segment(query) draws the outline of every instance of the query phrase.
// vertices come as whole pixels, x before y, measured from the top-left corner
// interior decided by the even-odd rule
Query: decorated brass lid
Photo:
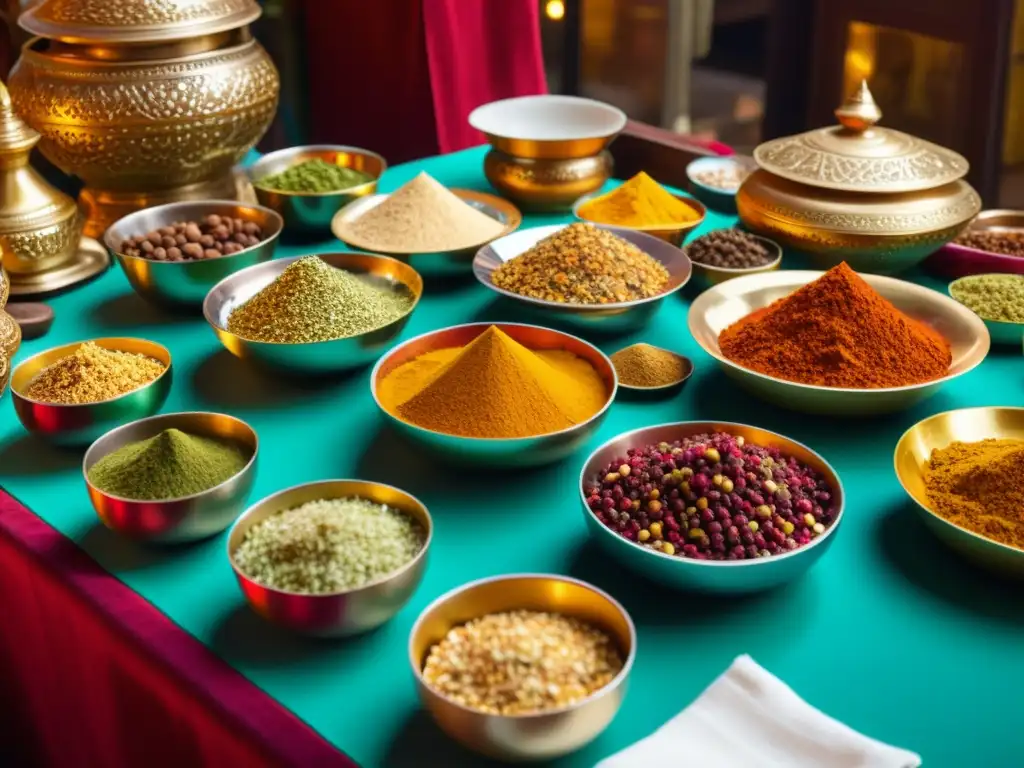
[[[0,154],[8,154],[27,153],[41,138],[37,132],[31,128],[14,112],[10,95],[4,83],[0,82]]]
[[[247,25],[259,17],[262,11],[255,0],[42,0],[19,16],[19,25],[31,34],[70,43],[136,43],[161,42],[217,33]]]
[[[958,153],[899,131],[875,126],[883,115],[863,81],[858,91],[835,112],[839,125],[769,141],[757,147],[753,155],[760,167],[774,175],[810,186],[851,192],[894,193],[931,189],[962,178],[969,169],[968,161]]]

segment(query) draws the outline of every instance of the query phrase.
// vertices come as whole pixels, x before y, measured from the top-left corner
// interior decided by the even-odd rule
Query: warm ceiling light
[[[565,8],[563,0],[548,0],[545,7],[545,11],[546,15],[549,19],[557,21],[563,19],[565,12]]]

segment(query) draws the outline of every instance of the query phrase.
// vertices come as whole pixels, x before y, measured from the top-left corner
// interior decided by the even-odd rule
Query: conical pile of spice
[[[931,381],[946,376],[952,359],[949,344],[936,330],[905,315],[876,292],[843,262],[792,294],[748,315],[722,331],[719,337],[720,349],[726,358],[748,369],[776,378],[812,385],[861,389],[900,387]]]
[[[627,386],[641,388],[665,387],[683,380],[691,370],[685,359],[669,351],[648,344],[638,343],[622,349],[615,353],[610,358],[614,366],[620,382]]]
[[[437,350],[400,366],[381,382],[378,395],[385,408],[406,422],[437,432],[475,438],[520,438],[560,431],[589,419],[603,407],[607,399],[607,388],[597,371],[586,361],[563,350],[529,350],[493,325],[465,347]]]
[[[277,343],[308,343],[344,338],[375,330],[401,317],[410,310],[413,298],[409,292],[384,283],[379,284],[331,266],[317,256],[310,256],[300,259],[287,267],[275,281],[233,311],[228,318],[228,330],[244,339]]]
[[[987,439],[973,443],[955,442],[945,448],[934,450],[925,471],[925,482],[929,504],[933,512],[959,526],[1003,544],[1024,550],[1024,439]]]
[[[128,444],[103,457],[90,468],[88,475],[90,483],[101,491],[117,497],[142,501],[155,501],[181,498],[208,490],[231,478],[247,465],[250,456],[239,447],[231,443],[207,437],[191,435],[176,429],[167,429],[151,438]]]
[[[579,214],[580,218],[603,224],[633,228],[678,226],[696,221],[700,216],[697,210],[678,198],[659,184],[645,172],[641,172],[611,192],[591,200],[580,207]]]
[[[30,382],[24,394],[29,399],[41,402],[72,405],[99,402],[115,398],[139,388],[158,378],[166,369],[163,363],[140,354],[107,349],[92,342],[82,344],[71,354],[46,367]]]
[[[338,234],[345,241],[366,249],[394,253],[436,252],[454,250],[480,245],[501,235],[504,230],[502,223],[469,205],[426,173],[421,173],[354,220],[343,224]]]

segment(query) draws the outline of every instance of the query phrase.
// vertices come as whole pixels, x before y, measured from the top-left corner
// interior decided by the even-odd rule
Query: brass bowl
[[[0,399],[6,390],[10,378],[11,370],[11,365],[9,359],[0,351]]]
[[[278,105],[279,77],[271,58],[244,27],[231,32],[150,46],[134,45],[74,45],[36,38],[27,42],[7,81],[14,107],[28,125],[43,135],[38,148],[61,171],[79,177],[86,184],[80,199],[86,213],[85,235],[99,238],[110,223],[135,210],[176,200],[231,198],[235,189],[232,167],[259,141],[272,121]],[[125,22],[114,14],[110,23],[115,28]]]
[[[489,144],[501,152],[516,158],[546,160],[593,157],[603,151],[626,126],[627,116],[616,107],[592,99],[558,95],[537,95],[505,99],[482,105],[471,112],[468,119],[471,126],[484,134]]]
[[[485,177],[501,194],[526,209],[537,211],[564,211],[572,208],[574,201],[601,188],[610,177],[613,169],[612,157],[607,150],[592,156],[557,159],[538,159],[516,157],[492,148],[485,157],[484,164]]]
[[[975,442],[990,438],[1009,438],[1024,439],[1024,408],[998,407],[983,407],[962,409],[936,414],[917,423],[904,433],[898,442],[894,454],[895,472],[903,488],[915,503],[915,507],[926,526],[943,542],[965,558],[983,567],[1008,575],[1024,578],[1024,551],[995,541],[974,532],[958,526],[933,512],[929,505],[924,478],[924,470],[934,450],[944,448],[956,441]]]
[[[559,461],[574,452],[596,432],[607,413],[617,391],[617,378],[610,360],[596,347],[581,339],[563,332],[537,326],[505,323],[471,323],[430,332],[409,340],[393,348],[378,361],[370,376],[371,393],[377,406],[396,430],[431,454],[454,463],[483,466],[510,467],[538,466]],[[437,432],[408,423],[386,409],[379,399],[378,390],[381,381],[397,367],[431,351],[467,345],[493,325],[530,350],[553,349],[566,350],[589,362],[604,380],[608,389],[608,398],[604,406],[588,420],[562,431],[524,438],[473,438]]]
[[[293,344],[258,341],[244,338],[228,330],[228,318],[235,309],[272,283],[285,269],[301,257],[279,259],[249,267],[229,276],[212,288],[203,303],[204,316],[222,344],[234,355],[289,374],[325,374],[345,372],[372,362],[394,341],[404,328],[416,307],[423,292],[423,281],[419,274],[407,264],[389,257],[357,252],[316,254],[330,266],[356,274],[372,276],[374,280],[389,284],[396,290],[408,291],[414,301],[405,314],[382,327],[359,335],[318,342]]]
[[[474,276],[485,287],[525,308],[542,319],[548,320],[582,329],[591,329],[618,333],[637,329],[649,323],[665,298],[678,291],[688,282],[691,276],[691,264],[684,251],[661,239],[637,229],[629,229],[600,225],[595,225],[614,234],[631,243],[664,266],[669,274],[669,281],[663,292],[653,297],[609,304],[582,304],[551,301],[526,297],[493,285],[493,273],[497,268],[527,251],[543,239],[550,236],[566,226],[560,224],[525,229],[494,241],[479,250],[473,261]]]
[[[692,209],[698,216],[693,221],[678,225],[664,226],[629,227],[593,220],[580,215],[581,208],[592,200],[603,195],[605,193],[595,192],[579,198],[573,205],[572,210],[575,219],[597,225],[613,226],[618,230],[628,230],[642,232],[666,241],[675,247],[681,247],[686,236],[702,224],[706,218],[707,210],[704,204],[695,198],[683,194],[672,195]]]
[[[19,348],[22,340],[22,332],[21,327],[14,317],[5,310],[0,309],[0,351],[6,356],[8,360],[13,360],[15,355]]]
[[[819,189],[775,176],[759,169],[746,179],[737,193],[736,202],[740,219],[748,229],[777,241],[784,246],[806,253],[818,268],[828,269],[844,261],[858,273],[895,274],[911,268],[959,235],[968,225],[981,208],[980,198],[970,185],[960,179],[930,190],[883,194]]]
[[[464,275],[471,271],[474,254],[485,242],[453,250],[436,252],[397,252],[376,248],[373,243],[359,241],[345,234],[345,227],[370,209],[384,201],[386,194],[363,196],[347,205],[336,213],[331,224],[331,230],[336,237],[352,249],[384,254],[406,262],[422,275],[432,276]],[[454,188],[450,191],[471,206],[503,224],[505,229],[496,237],[502,237],[516,230],[522,222],[522,214],[513,204],[493,195],[477,191]]]
[[[1024,322],[1003,321],[989,318],[972,309],[982,320],[989,332],[992,344],[1001,345],[1020,345],[1024,339]],[[958,301],[962,301],[957,295],[957,290],[960,284],[974,276],[966,276],[950,283],[947,289],[951,297]],[[1024,285],[1024,275],[1017,277]]]
[[[205,200],[174,203],[144,209],[120,219],[109,227],[103,238],[104,245],[120,265],[133,289],[143,298],[155,304],[174,306],[195,306],[202,303],[210,289],[231,274],[271,259],[283,227],[282,217],[269,208],[244,204],[228,200]],[[174,262],[160,261],[127,255],[120,252],[124,241],[178,221],[197,221],[210,214],[237,218],[260,225],[264,239],[258,244],[219,258]]]
[[[924,266],[930,271],[947,278],[958,278],[971,275],[997,273],[1024,274],[1024,258],[1010,255],[991,252],[969,247],[956,242],[950,242],[927,259]],[[1006,210],[982,210],[965,231],[970,232],[992,232],[1020,231],[1024,230],[1024,211]]]
[[[682,422],[645,427],[618,435],[597,448],[585,461],[579,479],[579,493],[586,524],[591,534],[608,555],[625,566],[659,584],[681,589],[723,594],[740,594],[776,588],[801,576],[821,558],[831,546],[845,510],[845,495],[839,476],[822,456],[806,446],[780,434],[748,425],[726,422]],[[626,455],[627,450],[717,431],[726,432],[757,446],[776,447],[783,453],[813,468],[827,480],[837,507],[836,519],[826,531],[802,547],[780,554],[749,560],[727,561],[699,560],[664,554],[626,539],[604,525],[588,507],[584,489],[599,480],[599,473],[607,464]]]
[[[253,610],[265,619],[305,635],[325,637],[344,637],[368,631],[388,621],[408,602],[422,579],[433,534],[432,518],[422,502],[401,490],[381,483],[357,480],[326,480],[294,486],[264,498],[244,512],[235,523],[228,535],[227,548],[228,559],[245,598]],[[236,564],[234,554],[243,541],[249,528],[276,513],[312,501],[346,497],[358,497],[402,510],[420,523],[425,533],[424,545],[415,557],[397,570],[361,587],[340,592],[321,594],[294,593],[264,586],[247,576]]]
[[[780,269],[783,257],[783,249],[779,244],[767,238],[755,235],[751,235],[768,249],[770,253],[775,254],[774,258],[766,264],[748,268],[727,268],[707,265],[691,259],[695,282],[704,287],[710,287],[734,278],[771,272]]]
[[[549,760],[579,749],[597,737],[614,719],[625,696],[636,653],[636,630],[626,610],[611,596],[591,585],[565,576],[538,574],[516,574],[483,579],[468,583],[441,596],[421,613],[410,634],[409,659],[420,701],[441,729],[470,750],[502,761],[517,762]],[[582,701],[559,709],[524,715],[491,715],[465,707],[434,691],[423,679],[422,670],[431,649],[454,627],[489,614],[514,610],[531,610],[557,613],[584,621],[606,632],[617,644],[624,659],[623,669],[609,684]]]
[[[378,181],[388,166],[383,157],[367,150],[341,145],[311,145],[283,149],[264,155],[245,170],[252,183],[259,203],[280,214],[288,230],[325,233],[329,230],[334,216],[340,208],[358,198],[376,193]],[[343,190],[322,193],[288,192],[259,187],[260,180],[287,170],[291,166],[313,159],[319,159],[331,164],[362,171],[372,176],[372,180]]]
[[[111,430],[94,442],[84,455],[83,474],[90,499],[100,519],[105,526],[127,537],[141,541],[157,543],[180,543],[200,540],[219,533],[228,527],[240,514],[251,491],[255,479],[258,450],[258,440],[255,431],[245,422],[226,414],[197,412],[158,415],[134,421]],[[229,441],[244,449],[251,457],[242,470],[213,488],[185,497],[158,501],[126,499],[102,491],[90,482],[88,473],[100,459],[128,444],[151,438],[163,431],[174,428],[193,435]]]
[[[902,312],[935,328],[951,344],[952,360],[948,374],[934,381],[894,388],[856,389],[808,385],[771,377],[745,368],[725,358],[719,349],[718,338],[722,330],[754,311],[764,307],[820,277],[820,272],[787,270],[736,278],[707,290],[694,301],[689,310],[689,329],[696,342],[720,364],[725,372],[755,396],[785,408],[810,413],[837,416],[857,416],[902,411],[933,394],[944,384],[974,369],[985,358],[990,346],[989,334],[980,318],[961,304],[935,291],[894,278],[865,274],[861,276],[870,286]]]
[[[84,445],[92,442],[109,430],[124,423],[153,415],[162,407],[170,391],[172,380],[172,364],[170,352],[163,346],[151,341],[135,338],[112,337],[91,340],[105,349],[141,354],[161,362],[166,366],[164,372],[152,381],[128,393],[100,402],[70,405],[46,403],[29,399],[23,394],[31,382],[46,367],[75,352],[83,342],[76,342],[52,348],[28,358],[15,367],[11,376],[11,390],[16,414],[26,430],[57,445]]]

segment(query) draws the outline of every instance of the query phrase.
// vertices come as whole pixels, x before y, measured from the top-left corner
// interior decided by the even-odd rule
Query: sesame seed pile
[[[653,297],[664,291],[669,281],[669,273],[662,264],[632,244],[608,231],[583,223],[568,225],[536,244],[533,248],[501,265],[492,275],[492,282],[497,287],[530,298],[563,303],[584,304],[603,304],[624,302]]]
[[[303,594],[325,594],[358,588],[397,570],[412,560],[421,550],[425,541],[425,532],[416,520],[403,511],[360,498],[320,499],[273,515],[250,528],[233,556],[238,568],[250,578],[267,587]]]
[[[520,610],[487,615],[450,630],[444,639],[431,649],[423,670],[424,681],[436,692],[461,705],[490,714],[515,715],[555,709],[583,700],[610,683],[623,667],[623,660],[614,642],[605,632],[576,619],[553,613]]]
[[[407,290],[347,272],[331,266],[317,256],[309,256],[300,259],[287,267],[275,281],[230,313],[227,325],[230,332],[249,340],[278,343],[308,343],[344,338],[375,330],[402,317],[412,307],[413,297]]]
[[[153,381],[165,371],[164,363],[140,354],[107,349],[99,346],[93,342],[86,342],[78,347],[75,352],[46,367],[30,382],[25,392],[25,397],[36,401],[57,404],[81,404],[105,401],[128,393]]]

